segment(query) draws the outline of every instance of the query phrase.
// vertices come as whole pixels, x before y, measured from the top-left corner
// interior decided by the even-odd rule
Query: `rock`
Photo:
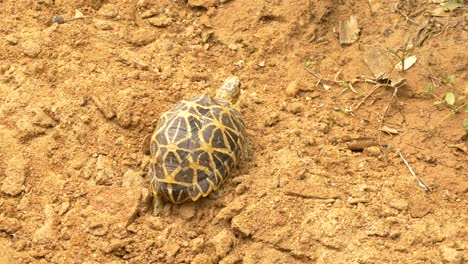
[[[0,216],[0,231],[6,232],[8,234],[13,234],[18,230],[22,227],[21,226],[20,221],[14,218],[11,218]]]
[[[52,205],[48,204],[47,204],[44,209],[45,218],[44,225],[42,226],[34,232],[33,237],[32,239],[34,243],[39,244],[49,244],[57,239],[57,229],[56,227],[57,217]]]
[[[192,261],[191,264],[207,264],[212,263],[211,257],[207,254],[205,253],[200,253],[195,256]]]
[[[287,106],[287,110],[289,113],[296,114],[302,113],[304,109],[302,104],[298,102],[293,102]]]
[[[204,7],[206,8],[214,6],[217,4],[218,0],[188,0],[188,5],[192,7]]]
[[[244,193],[249,190],[249,185],[245,183],[242,183],[238,185],[235,190],[236,194],[241,195]]]
[[[107,30],[111,30],[112,28],[111,24],[104,20],[96,20],[95,23],[95,27],[100,30],[107,31]]]
[[[136,206],[131,209],[133,209],[132,214],[128,220],[126,224],[126,226],[128,226],[133,223],[137,217],[143,215],[148,211],[151,204],[151,201],[153,197],[148,188],[140,188],[140,193]]]
[[[215,248],[216,255],[221,258],[225,257],[231,250],[235,240],[235,236],[234,235],[230,230],[225,229],[219,233],[209,241],[209,244],[213,245]]]
[[[138,53],[124,50],[119,53],[118,57],[118,61],[128,66],[132,66],[133,68],[142,70],[147,71],[149,68],[149,64],[138,55]],[[127,97],[130,101],[132,98],[131,89],[126,89],[118,93],[120,94]],[[122,104],[126,104],[125,101],[122,101]]]
[[[277,113],[273,113],[271,114],[265,119],[264,124],[266,127],[270,127],[275,125],[276,124],[280,121],[279,116],[279,114]]]
[[[164,248],[166,253],[166,257],[173,257],[177,254],[180,249],[180,245],[173,241],[168,241],[165,246]]]
[[[463,263],[463,257],[462,253],[453,248],[449,247],[445,245],[442,245],[440,248],[440,252],[444,263],[450,263],[459,264]]]
[[[194,238],[190,243],[192,251],[195,253],[201,252],[203,250],[205,243],[205,242],[204,238],[200,236],[201,237]]]
[[[148,21],[151,25],[160,28],[162,28],[170,26],[172,24],[172,20],[171,18],[166,16],[167,15],[161,15],[159,16],[150,18]]]
[[[219,264],[234,264],[245,263],[249,263],[247,262],[243,262],[243,256],[241,254],[237,253],[238,254],[230,254],[221,260],[220,259]]]
[[[109,120],[114,118],[116,116],[115,111],[108,106],[108,105],[103,103],[102,100],[95,96],[91,96],[91,98],[97,108],[105,117],[105,118]]]
[[[350,197],[347,202],[348,204],[352,205],[362,203],[368,203],[368,199],[364,198],[352,198]]]
[[[148,192],[146,188],[146,195],[139,189],[114,186],[112,188],[105,186],[95,186],[87,191],[87,197],[89,197],[89,203],[87,207],[79,213],[86,219],[86,226],[89,232],[97,236],[101,236],[107,233],[110,225],[119,225],[127,227],[139,214],[142,206],[147,202]]]
[[[114,4],[109,3],[102,5],[97,13],[107,18],[115,18],[118,14],[117,8]]]
[[[122,178],[122,187],[137,189],[140,188],[144,188],[145,184],[145,181],[143,177],[141,172],[136,172],[130,169],[126,171]]]
[[[21,47],[25,55],[31,58],[36,58],[39,54],[41,51],[41,46],[39,43],[32,40],[27,40],[21,44]]]
[[[134,242],[130,239],[122,239],[124,240],[118,239],[112,239],[110,242],[105,245],[102,249],[105,253],[109,254],[110,253],[114,254],[116,256],[122,257],[132,251],[128,250],[132,247],[128,247]]]
[[[57,113],[50,110],[51,109],[32,108],[30,112],[32,124],[42,128],[51,128],[55,127],[58,123],[59,119],[56,115]]]
[[[192,202],[188,202],[181,205],[179,211],[179,215],[185,220],[189,220],[193,218],[195,216],[196,204]]]
[[[380,147],[376,146],[369,146],[371,147],[364,148],[363,153],[369,156],[375,157],[379,157],[381,154],[381,152]]]
[[[6,176],[1,186],[1,191],[6,194],[13,196],[20,194],[24,189],[24,182],[26,177],[27,167],[27,162],[22,155],[18,155],[9,159],[6,164],[5,175]]]
[[[293,81],[289,83],[286,89],[286,94],[291,97],[295,97],[298,93],[300,90],[296,81]]]
[[[9,43],[7,44],[13,45],[17,45],[18,43],[18,38],[15,36],[11,34],[9,36],[8,34],[5,38],[5,40]]]
[[[413,202],[409,210],[411,217],[416,218],[421,218],[428,214],[432,211],[432,207],[428,201],[422,200],[417,200]]]
[[[34,125],[31,121],[31,117],[29,116],[21,116],[16,122],[16,126],[18,130],[18,135],[21,141],[25,142],[32,139],[45,134],[46,130],[46,129]]]
[[[223,220],[228,220],[232,219],[235,215],[237,215],[245,208],[245,204],[239,200],[235,200],[226,207],[220,210],[220,211],[215,217],[211,223],[216,224]]]
[[[149,7],[152,1],[150,0],[138,0],[137,5],[140,8],[148,8],[148,5]]]
[[[63,202],[60,207],[58,211],[58,213],[61,217],[62,216],[69,210],[70,206],[70,202],[67,200]]]
[[[152,9],[149,9],[141,13],[140,17],[143,19],[145,19],[153,17],[161,13],[158,9],[154,8],[150,8]]]
[[[208,17],[212,17],[216,15],[217,11],[218,10],[214,7],[209,7],[206,13],[206,14]]]
[[[87,232],[95,236],[101,237],[106,235],[109,229],[109,226],[104,219],[102,219],[98,216],[93,216],[89,218],[88,217]]]
[[[331,128],[329,124],[328,123],[320,122],[317,124],[316,125],[316,129],[320,132],[324,134],[328,134],[330,132]]]
[[[228,48],[233,51],[235,51],[239,48],[238,47],[235,43],[232,43],[228,45]]]
[[[389,201],[388,205],[393,208],[402,211],[404,211],[408,209],[408,205],[409,205],[408,201],[407,201],[403,199],[393,199]]]
[[[231,219],[231,228],[242,236],[247,237],[253,234],[254,230],[250,219],[245,219],[247,218],[242,215],[238,215]]]
[[[108,157],[103,155],[99,155],[96,164],[96,176],[95,180],[96,184],[101,185],[112,185],[114,176],[114,171],[113,173],[111,161]]]
[[[156,37],[153,31],[146,29],[138,29],[138,30],[132,33],[127,41],[135,46],[142,46],[147,45],[154,41]]]
[[[369,236],[374,236],[385,237],[389,236],[391,230],[391,226],[388,223],[381,220],[374,222],[368,229],[365,233]]]

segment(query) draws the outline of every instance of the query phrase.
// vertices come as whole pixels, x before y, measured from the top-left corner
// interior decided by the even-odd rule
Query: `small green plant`
[[[467,98],[468,94],[468,89],[466,86],[461,96],[454,88],[453,91],[447,92],[441,96],[436,94],[434,85],[431,83],[424,88],[423,87],[422,93],[431,95],[435,98],[434,105],[439,105],[444,104],[451,108],[451,113],[453,114],[457,113],[460,109],[464,108],[466,112],[468,106],[468,102]],[[438,81],[442,84],[446,84],[453,88],[456,81],[456,76],[452,75],[445,78],[439,77]]]
[[[440,75],[438,79],[441,84],[446,84],[453,87],[455,85],[456,81],[456,76],[452,75],[449,76],[445,78],[441,76]]]
[[[434,83],[430,83],[425,87],[423,88],[422,93],[430,95],[435,98],[434,105],[444,105],[450,108],[450,113],[441,120],[437,125],[443,122],[447,118],[457,113],[461,110],[468,113],[468,87],[464,88],[463,93],[455,88],[456,80],[456,76],[452,75],[446,77],[440,77],[436,79],[440,84],[442,86],[450,89],[450,91],[440,94],[440,92],[436,94]],[[463,125],[464,125],[465,131],[467,131],[467,118],[465,118]]]
[[[464,118],[463,125],[465,131],[465,135],[468,135],[468,118]]]
[[[304,67],[307,68],[314,63],[310,60],[305,60],[304,63]]]

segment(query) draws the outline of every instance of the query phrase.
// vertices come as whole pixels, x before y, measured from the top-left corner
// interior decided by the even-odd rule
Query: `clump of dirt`
[[[466,84],[466,11],[462,4],[434,12],[441,5],[418,0],[393,2],[345,1],[177,0],[101,1],[97,0],[65,1],[7,1],[0,1],[0,246],[2,263],[228,263],[324,263],[427,262],[464,263],[467,259],[467,143],[463,125]],[[147,142],[160,115],[179,100],[205,93],[211,95],[228,75],[238,75],[244,86],[239,105],[253,143],[252,154],[225,184],[223,196],[180,205],[166,204],[163,217],[153,216],[145,204],[150,199]],[[386,49],[395,65],[403,54],[416,56],[417,63],[401,74],[406,81],[393,97],[396,87],[368,82],[348,83],[357,77],[377,81],[363,58],[366,51],[373,48]],[[348,45],[339,45],[338,25],[356,15],[360,34]],[[411,174],[397,150],[401,153],[416,174],[432,191],[425,191]],[[452,103],[446,99],[450,92],[459,99]]]

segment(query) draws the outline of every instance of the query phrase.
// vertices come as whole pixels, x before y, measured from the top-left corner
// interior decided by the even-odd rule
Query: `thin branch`
[[[397,151],[400,157],[403,161],[412,175],[416,178],[420,187],[424,189],[424,190],[428,192],[432,191],[431,188],[418,177],[412,168],[409,164],[408,162],[404,157],[400,149],[397,149]]]
[[[395,5],[395,11],[396,11],[406,18],[406,21],[409,21],[415,24],[419,24],[410,18],[405,14],[398,8],[398,1]]]
[[[390,106],[397,94],[399,86],[397,87],[395,87],[392,96],[389,101],[383,112],[382,117],[379,124],[378,133],[378,139],[379,145],[381,145],[382,147],[381,140],[381,129],[385,119],[387,113]]]

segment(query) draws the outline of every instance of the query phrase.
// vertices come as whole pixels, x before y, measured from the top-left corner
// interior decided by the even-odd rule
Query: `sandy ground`
[[[467,21],[464,7],[432,14],[441,5],[421,0],[381,1],[205,0],[71,1],[55,0],[0,1],[0,263],[396,263],[465,263],[468,259],[467,208],[468,174],[467,143],[463,123],[467,115],[463,108],[467,84]],[[239,104],[253,144],[252,154],[226,182],[222,197],[177,205],[166,204],[163,217],[153,216],[146,208],[149,187],[147,139],[161,114],[179,100],[205,93],[212,96],[228,75],[238,75],[244,85]],[[408,50],[418,61],[401,76],[407,81],[392,98],[395,88],[360,82],[354,83],[355,94],[345,82],[360,76],[376,79],[364,58],[367,50],[380,47],[387,52]],[[339,21],[347,21],[351,15],[356,15],[360,30],[359,39],[350,45],[339,45]],[[397,150],[401,153],[430,191],[425,191],[411,174]],[[443,99],[449,92],[459,98],[452,104],[435,104],[436,96]],[[430,83],[433,87],[434,96],[422,92]],[[73,20],[76,8],[85,17]],[[389,56],[392,63],[399,62],[396,56]]]

